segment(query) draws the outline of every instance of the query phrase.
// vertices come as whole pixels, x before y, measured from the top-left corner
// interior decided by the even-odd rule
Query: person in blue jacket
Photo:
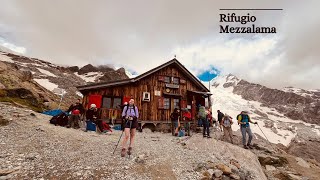
[[[242,134],[242,142],[245,149],[249,149],[248,148],[252,149],[251,143],[252,139],[252,132],[250,128],[250,123],[257,124],[257,122],[252,122],[249,116],[247,111],[243,111],[237,116],[238,124],[240,125],[240,129]],[[246,142],[246,136],[247,132],[249,136],[248,142]]]

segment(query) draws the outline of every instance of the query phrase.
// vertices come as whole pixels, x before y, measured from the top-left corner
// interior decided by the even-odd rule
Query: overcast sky
[[[214,67],[224,73],[231,73],[255,83],[259,83],[274,88],[281,88],[287,86],[293,86],[308,89],[320,89],[320,37],[318,33],[320,26],[320,1],[281,1],[277,0],[265,2],[249,1],[234,2],[206,0],[199,1],[175,0],[161,0],[157,1],[139,0],[132,1],[80,0],[63,1],[35,0],[22,1],[14,0],[0,0],[0,45],[21,52],[28,56],[37,57],[57,64],[82,66],[89,63],[96,65],[105,64],[113,64],[117,67],[123,66],[132,71],[142,73],[171,59],[176,55],[179,60],[196,75],[209,71]],[[226,25],[219,22],[219,13],[233,13],[240,15],[252,14],[256,16],[256,26],[275,26],[278,34],[219,34],[219,24]],[[283,8],[283,11],[220,11],[219,8]],[[238,26],[238,23],[228,23],[232,26]]]

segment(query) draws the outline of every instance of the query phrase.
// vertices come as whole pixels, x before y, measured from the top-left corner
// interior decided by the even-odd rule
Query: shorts
[[[131,125],[131,129],[135,129],[138,128],[138,120],[136,119],[132,120],[127,120],[125,124],[125,128],[130,128],[130,123]]]
[[[178,124],[179,126],[178,122],[179,121],[173,121],[174,128],[178,128]]]

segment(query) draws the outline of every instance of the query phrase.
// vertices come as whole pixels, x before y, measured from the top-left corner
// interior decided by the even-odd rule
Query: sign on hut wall
[[[166,87],[169,88],[178,89],[179,87],[179,85],[175,84],[168,84],[167,82]]]
[[[161,91],[159,91],[155,90],[155,94],[154,92],[155,96],[161,96]]]

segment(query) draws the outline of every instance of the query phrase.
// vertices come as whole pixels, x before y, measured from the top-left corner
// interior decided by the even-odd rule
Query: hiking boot
[[[244,145],[244,148],[247,149],[248,149],[248,146]]]
[[[207,137],[207,135],[203,135],[203,137]]]
[[[126,149],[124,148],[122,148],[121,153],[121,157],[125,157],[126,151]]]
[[[213,138],[211,136],[207,136],[207,138]]]
[[[252,149],[254,148],[249,144],[247,144],[247,148],[248,146],[251,150]]]
[[[132,147],[129,147],[128,150],[127,154],[130,156],[132,154],[131,150],[132,152]]]

